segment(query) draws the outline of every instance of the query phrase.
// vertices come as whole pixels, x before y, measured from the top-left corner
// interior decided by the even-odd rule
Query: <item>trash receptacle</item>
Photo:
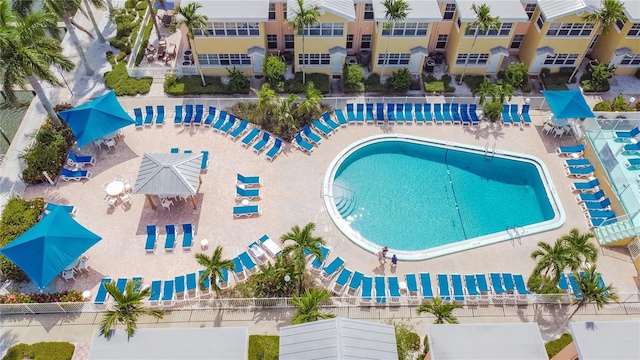
[[[429,58],[425,60],[425,65],[424,69],[426,73],[433,73],[434,71],[435,65],[436,65],[434,60],[430,58]]]

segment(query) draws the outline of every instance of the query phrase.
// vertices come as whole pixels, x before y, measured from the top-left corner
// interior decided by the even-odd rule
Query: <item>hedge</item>
[[[36,135],[36,141],[34,146],[24,151],[20,156],[24,161],[26,166],[22,172],[22,179],[28,184],[35,184],[48,181],[43,174],[45,170],[52,178],[60,174],[65,163],[68,150],[75,140],[74,136],[67,124],[63,122],[61,127],[56,127],[48,118]]]
[[[38,293],[28,294],[20,293],[15,291],[5,295],[0,295],[0,304],[11,304],[34,303],[50,303],[59,302],[63,303],[72,302],[84,302],[84,298],[81,292],[77,290],[65,290],[65,291],[53,293]]]
[[[545,347],[550,360],[552,358],[556,355],[561,351],[568,345],[573,341],[571,334],[563,334],[560,338],[549,342],[545,345]]]
[[[185,76],[181,78],[178,78],[173,75],[167,75],[164,85],[164,90],[167,94],[176,96],[187,95],[209,95],[224,94],[228,95],[232,94],[226,85],[223,84],[220,77],[209,76],[205,76],[205,81],[207,85],[203,87],[201,77],[199,76]],[[250,90],[247,87],[245,94]]]
[[[120,62],[114,66],[112,71],[107,72],[104,76],[105,84],[108,88],[113,89],[117,96],[128,95],[134,96],[138,94],[145,94],[149,92],[153,79],[152,77],[143,77],[138,79],[130,77],[126,69],[126,62]]]
[[[307,73],[305,77],[306,83],[313,82],[315,86],[322,94],[326,94],[330,92],[330,79],[328,75],[319,73]],[[301,94],[305,93],[305,84],[302,83],[302,72],[297,72],[293,80],[287,80],[285,83],[285,92],[292,94]]]
[[[279,336],[257,335],[249,335],[248,356],[248,360],[277,360],[279,357]]]
[[[68,342],[39,342],[41,343],[28,344],[20,343],[8,349],[6,354],[3,358],[3,360],[19,360],[30,359],[37,360],[41,359],[52,360],[68,360],[72,359],[75,350],[75,346]]]

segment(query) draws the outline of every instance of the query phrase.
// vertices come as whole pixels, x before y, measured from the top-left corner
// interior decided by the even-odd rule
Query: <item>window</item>
[[[511,43],[510,48],[515,49],[519,49],[521,45],[524,38],[524,35],[515,35]]]
[[[627,37],[640,37],[640,24],[633,24],[630,29],[628,33],[627,32]]]
[[[578,57],[578,54],[557,54],[555,55],[548,55],[544,63],[546,65],[558,65],[562,66],[567,65],[573,65],[576,61]]]
[[[259,27],[258,23],[237,23],[233,22],[229,23],[224,23],[216,22],[214,23],[207,23],[207,30],[210,35],[225,37],[248,36],[254,37],[255,36],[260,36]],[[194,29],[194,34],[200,36],[202,35],[202,32],[197,29]]]
[[[267,48],[270,49],[276,49],[278,48],[277,35],[267,35]]]
[[[624,19],[620,19],[616,21],[615,25],[614,25],[618,32],[622,31],[623,28],[626,22]]]
[[[372,35],[368,34],[363,34],[361,37],[361,49],[370,49],[371,47]]]
[[[241,66],[250,66],[251,62],[250,58],[245,54],[198,54],[198,58],[200,66],[221,67],[232,65]]]
[[[319,23],[309,27],[305,27],[304,31],[304,35],[313,37],[318,36],[343,36],[344,32],[344,23]]]
[[[470,66],[484,66],[488,62],[489,54],[458,54],[456,62],[457,65],[465,65],[465,63]]]
[[[272,3],[270,4],[269,5],[269,9],[268,18],[270,21],[276,19],[276,10],[275,5],[276,4]]]
[[[541,31],[543,27],[545,22],[545,18],[541,11],[539,15],[539,16],[536,22],[536,26],[539,31]]]
[[[448,39],[448,35],[446,34],[440,34],[442,35],[438,35],[436,46],[436,49],[444,49],[446,48],[446,44]]]
[[[635,55],[627,56],[623,57],[623,58],[620,63],[620,66],[624,66],[633,67],[640,65],[640,54],[633,54]]]
[[[384,28],[382,32],[382,36],[387,36],[391,32],[392,36],[406,37],[417,36],[426,36],[428,29],[428,23],[394,23],[390,29]]]
[[[312,66],[317,66],[330,65],[330,58],[329,54],[299,54],[298,61],[299,65]]]
[[[380,54],[378,57],[378,65],[408,65],[409,63],[410,58],[410,54],[388,54],[386,64],[384,64],[385,54]]]
[[[456,7],[456,5],[452,3],[447,3],[445,6],[443,17],[444,20],[452,20],[455,13]]]
[[[283,19],[286,20],[287,18],[287,6],[286,2],[283,6]]]
[[[485,32],[480,30],[476,27],[472,27],[465,31],[465,36],[480,36],[509,36],[511,30],[514,23],[502,23],[499,29],[492,28]]]
[[[350,34],[348,36],[347,34],[346,44],[346,48],[349,49],[353,49],[353,45],[354,35]]]
[[[371,3],[366,3],[364,9],[364,20],[372,20],[374,19],[374,15],[373,6]]]
[[[284,35],[285,49],[293,49],[294,47],[294,35]]]
[[[457,27],[458,32],[461,28],[461,19],[460,20],[459,16],[456,23]]]
[[[589,45],[588,49],[593,49],[594,46],[599,38],[599,34],[597,35],[595,35],[592,39]]]
[[[588,23],[551,23],[546,35],[548,37],[558,37],[565,36],[582,37],[586,37],[590,36],[592,31],[595,27],[594,24]]]
[[[526,4],[525,7],[525,11],[527,14],[529,20],[531,20],[537,6],[536,4]]]

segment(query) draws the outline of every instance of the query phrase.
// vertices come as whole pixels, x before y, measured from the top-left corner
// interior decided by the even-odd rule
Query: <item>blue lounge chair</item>
[[[89,156],[80,156],[76,155],[73,151],[70,151],[67,157],[67,164],[70,166],[78,166],[82,167],[85,165],[95,165],[96,161],[95,157]]]
[[[438,286],[438,293],[440,298],[444,301],[449,301],[451,300],[451,296],[448,278],[449,277],[445,274],[437,274]]]
[[[251,200],[260,199],[259,188],[251,189],[244,189],[238,186],[236,186],[236,200],[240,200],[244,199]]]
[[[587,223],[590,229],[593,229],[597,227],[613,224],[617,222],[617,219],[613,217],[608,217],[610,218],[591,218],[587,219]]]
[[[515,284],[513,279],[513,275],[510,273],[503,273],[501,274],[505,290],[509,293],[514,293],[516,290]]]
[[[468,109],[469,111],[469,115],[471,119],[472,125],[478,125],[479,123],[479,118],[477,114],[477,105],[475,104],[470,104]]]
[[[599,180],[596,178],[586,182],[575,182],[571,185],[570,186],[571,191],[573,192],[577,191],[584,192],[590,192],[599,190],[599,186],[600,184]]]
[[[356,117],[354,109],[354,104],[350,103],[348,103],[346,104],[347,116],[348,120],[351,125],[351,123],[355,124],[356,122]]]
[[[203,282],[203,286],[201,288],[199,284],[198,285],[199,293],[201,297],[210,294],[210,280],[209,278],[205,278]],[[200,282],[200,278],[202,277],[205,270],[199,270],[198,275],[198,283]]]
[[[364,275],[361,272],[355,271],[351,280],[349,283],[347,291],[347,295],[350,295],[355,296],[362,283]]]
[[[237,175],[237,184],[241,184],[245,186],[246,187],[251,187],[260,186],[262,183],[261,178],[258,176],[244,176],[239,173]]]
[[[571,291],[570,290],[570,289],[566,274],[565,273],[561,273],[559,276],[559,278],[558,287],[563,290],[567,292]]]
[[[247,278],[247,274],[244,270],[244,268],[241,262],[239,257],[238,256],[234,258],[233,257],[232,261],[234,265],[234,275],[236,279],[237,282],[242,282],[246,280]]]
[[[175,240],[176,234],[174,225],[166,225],[166,236],[164,249],[168,252],[172,252],[175,246]]]
[[[326,266],[322,268],[322,270],[320,274],[323,279],[327,281],[330,281],[331,279],[345,264],[344,260],[338,256],[330,263]]]
[[[401,296],[400,291],[398,280],[399,279],[395,276],[391,276],[386,280],[388,281],[389,297],[389,302],[392,304],[399,304]]]
[[[158,105],[157,108],[157,115],[156,120],[155,122],[157,127],[160,127],[164,125],[165,115],[165,109],[163,105]]]
[[[423,105],[423,113],[425,120],[426,123],[431,124],[432,124],[433,120],[433,115],[431,105],[430,103],[427,103]]]
[[[526,286],[526,282],[524,280],[523,276],[520,274],[514,274],[513,277],[518,294],[523,295],[527,295],[531,294],[528,290]]]
[[[516,104],[511,104],[510,107],[510,115],[511,121],[515,124],[519,125],[521,124],[521,120],[519,115],[518,112],[518,105]]]
[[[217,120],[212,126],[214,132],[219,132],[222,127],[227,120],[227,112],[223,110],[220,112]]]
[[[387,121],[391,124],[395,124],[396,120],[395,105],[391,103],[388,103],[387,106]]]
[[[268,235],[264,234],[259,240],[263,248],[274,258],[281,253],[282,249],[276,242],[271,239],[270,239]]]
[[[340,125],[336,123],[336,122],[332,120],[330,115],[328,112],[324,112],[322,115],[322,117],[324,121],[334,132],[338,130],[340,127]]]
[[[608,219],[616,217],[615,213],[611,210],[588,210],[587,212],[587,216],[592,219],[597,218]]]
[[[370,305],[372,300],[372,289],[373,281],[372,277],[367,276],[363,276],[362,280],[361,301],[362,303]]]
[[[580,299],[584,296],[581,293],[580,289],[576,280],[574,276],[574,274],[569,273],[567,276],[573,294],[576,299]]]
[[[163,303],[163,305],[171,305],[173,300],[174,300],[174,280],[165,280],[163,286],[163,291],[161,299],[160,299]]]
[[[141,287],[143,281],[143,277],[137,276],[139,277],[134,277],[130,280],[135,283],[136,283],[135,288],[134,286],[134,291],[139,291]]]
[[[565,174],[568,176],[572,176],[584,178],[585,177],[592,177],[596,169],[592,166],[587,166],[585,167],[570,167],[565,169]]]
[[[454,103],[451,104],[451,109],[450,109],[453,120],[453,124],[460,124],[462,119],[460,114],[459,105],[460,104]]]
[[[317,130],[324,135],[328,137],[332,136],[333,133],[331,129],[322,123],[320,120],[317,119],[312,121],[312,126]]]
[[[191,249],[193,241],[193,228],[192,224],[188,223],[182,225],[183,229],[183,232],[182,247],[184,251],[187,251]]]
[[[629,131],[616,131],[614,135],[614,137],[615,141],[620,142],[628,142],[633,138],[640,134],[640,128],[637,126],[635,127]]]
[[[203,171],[207,169],[208,165],[209,155],[209,151],[205,150],[201,151],[202,156],[203,155],[201,163],[201,171]]]
[[[417,297],[419,293],[418,292],[418,287],[416,275],[413,273],[406,273],[405,276],[406,284],[407,288],[407,292],[410,297]]]
[[[227,268],[222,268],[221,273],[222,276],[217,280],[218,287],[221,289],[225,289],[229,287],[228,275],[228,271]]]
[[[417,123],[418,124],[424,124],[425,122],[425,120],[423,112],[423,104],[419,103],[414,105],[414,116]]]
[[[275,157],[279,154],[280,154],[283,149],[283,144],[281,139],[277,138],[276,138],[274,142],[274,145],[267,151],[266,156],[267,160],[271,162],[272,162]]]
[[[185,276],[183,275],[179,275],[174,278],[175,295],[177,299],[183,299],[185,295]]]
[[[385,277],[381,276],[376,276],[375,279],[375,300],[376,304],[383,305],[381,304],[386,304],[386,292]]]
[[[476,281],[476,277],[473,275],[465,275],[465,281],[467,293],[469,295],[470,299],[471,300],[475,300],[479,298],[480,294]]]
[[[582,167],[591,166],[590,160],[582,158],[577,158],[579,159],[569,159],[565,160],[565,167]]]
[[[103,305],[106,301],[107,298],[109,294],[104,286],[105,283],[111,283],[113,279],[109,278],[102,278],[94,302],[95,305]]]
[[[435,117],[435,120],[436,124],[440,124],[440,125],[444,124],[444,118],[442,112],[442,105],[438,103],[439,104],[433,104],[433,113]]]
[[[470,126],[471,124],[471,120],[469,116],[468,109],[468,104],[460,104],[460,110],[461,121],[463,126]]]
[[[582,193],[576,196],[576,201],[580,203],[580,202],[591,201],[599,201],[606,196],[603,190],[598,190],[597,192],[593,193]]]
[[[579,145],[571,146],[561,146],[556,149],[556,154],[558,155],[562,155],[569,156],[575,154],[577,154],[582,155],[585,149],[585,145],[583,144],[577,144]]]
[[[523,121],[523,123],[526,127],[527,126],[531,125],[531,118],[529,113],[530,105],[528,104],[523,104],[522,107],[520,115]]]
[[[170,153],[174,153],[175,154],[179,153],[179,148],[175,147],[170,149]]]
[[[160,299],[162,292],[162,281],[160,280],[153,280],[150,287],[151,290],[151,294],[148,299],[153,304],[157,304],[157,303]]]
[[[202,122],[204,115],[204,105],[200,104],[196,104],[195,109],[195,115],[193,121],[194,126],[199,126],[203,123]]]
[[[234,115],[230,115],[227,122],[221,127],[220,132],[220,133],[224,133],[225,135],[229,133],[236,123],[236,118]]]
[[[480,291],[481,295],[487,295],[491,293],[491,291],[488,285],[487,280],[485,274],[476,274],[475,276],[478,287],[479,292]]]
[[[315,133],[311,130],[308,125],[305,125],[302,129],[302,134],[310,141],[315,145],[318,146],[320,145],[322,141],[322,137]]]
[[[444,123],[446,124],[450,124],[453,123],[453,119],[451,115],[451,105],[448,103],[443,103],[442,106],[442,114],[444,119]]]
[[[181,105],[176,105],[175,108],[174,121],[174,125],[180,126],[181,124],[182,126],[183,116],[183,109]]]
[[[377,103],[376,106],[376,124],[380,125],[384,124],[385,119],[384,110],[384,104],[382,103]]]
[[[299,148],[300,150],[308,152],[310,155],[314,150],[314,148],[312,144],[303,139],[299,132],[294,137],[293,145]]]
[[[182,152],[185,154],[191,154],[194,152],[190,149],[186,149]]]
[[[331,289],[332,292],[337,295],[341,295],[344,291],[346,289],[346,285],[350,278],[351,278],[352,272],[352,271],[346,268],[343,268]]]
[[[147,235],[145,247],[146,252],[154,252],[156,243],[156,241],[158,234],[158,230],[155,225],[147,225]]]
[[[207,116],[204,121],[203,126],[207,128],[210,128],[212,125],[216,115],[216,107],[210,106],[209,108],[209,112]]]
[[[248,124],[248,120],[243,119],[235,129],[228,134],[228,135],[231,139],[235,141],[236,140],[238,136],[240,136],[246,132]]]
[[[403,124],[405,120],[404,113],[404,104],[399,103],[397,104],[396,105],[395,112],[395,116],[397,121],[399,124]]]
[[[261,130],[256,127],[255,127],[251,129],[251,130],[241,141],[243,147],[246,148],[250,146],[258,137],[260,131]]]
[[[144,122],[144,126],[149,126],[153,125],[154,113],[154,111],[153,106],[146,106],[145,109],[146,114],[145,115]]]
[[[311,269],[317,271],[321,271],[323,263],[325,262],[330,251],[329,247],[321,246],[321,258],[315,257],[311,263]],[[311,254],[311,252],[308,253]]]
[[[364,104],[356,104],[356,122],[359,123],[363,124],[364,122]]]
[[[270,141],[270,135],[268,132],[264,131],[260,140],[255,144],[254,143],[253,149],[254,153],[259,154],[262,150],[266,148]]]
[[[142,109],[140,108],[134,108],[135,123],[135,127],[138,128],[142,128],[143,126],[144,119],[143,118]]]
[[[245,251],[238,255],[243,267],[246,268],[248,273],[252,274],[258,271],[259,269],[255,262],[252,259],[249,254]]]
[[[509,106],[508,104],[503,104],[502,112],[502,116],[503,124],[505,125],[509,125],[512,123],[511,120]]]
[[[79,181],[82,179],[90,179],[92,176],[91,172],[87,170],[72,170],[64,168],[63,168],[61,172],[61,178],[66,181],[68,181],[72,180]]]
[[[372,103],[366,103],[366,114],[365,119],[367,123],[369,123],[373,124],[375,120],[374,111],[374,104]]]
[[[626,169],[631,171],[636,170],[640,170],[640,158],[630,158],[625,161],[625,165]]]
[[[456,301],[464,301],[465,299],[464,289],[462,281],[462,278],[460,274],[451,274],[451,282],[453,290],[453,299]]]
[[[500,296],[504,296],[506,294],[506,290],[504,288],[502,283],[502,279],[499,273],[490,273],[491,284],[493,291],[494,295]]]
[[[404,106],[404,114],[405,122],[413,123],[414,121],[414,117],[412,112],[413,110],[413,104],[409,103],[405,103]]]
[[[345,116],[343,111],[340,109],[333,110],[335,115],[341,127],[346,127],[348,124],[348,122]]]
[[[609,198],[606,198],[600,201],[587,201],[580,204],[582,209],[585,211],[590,210],[609,210],[611,205],[611,202]]]
[[[258,205],[250,205],[246,206],[235,206],[233,209],[233,215],[235,218],[246,217],[250,217],[254,215],[258,215],[261,213],[260,208]]]
[[[191,126],[193,119],[194,112],[194,108],[193,105],[189,104],[187,105],[185,105],[185,117],[183,120],[183,126]]]
[[[433,292],[431,283],[430,274],[428,273],[420,273],[421,288],[423,297],[424,300],[428,300],[433,299]]]
[[[191,273],[186,274],[186,291],[188,298],[192,298],[196,297],[197,287],[197,277],[195,272]]]

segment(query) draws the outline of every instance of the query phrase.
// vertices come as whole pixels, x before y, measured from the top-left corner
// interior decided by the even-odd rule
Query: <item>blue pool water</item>
[[[373,143],[360,148],[346,157],[336,170],[333,185],[333,200],[338,211],[353,230],[372,243],[398,250],[414,251],[436,247],[504,231],[509,227],[523,227],[553,219],[555,214],[538,168],[531,162],[495,156],[488,159],[482,154],[456,149],[396,140]]]

